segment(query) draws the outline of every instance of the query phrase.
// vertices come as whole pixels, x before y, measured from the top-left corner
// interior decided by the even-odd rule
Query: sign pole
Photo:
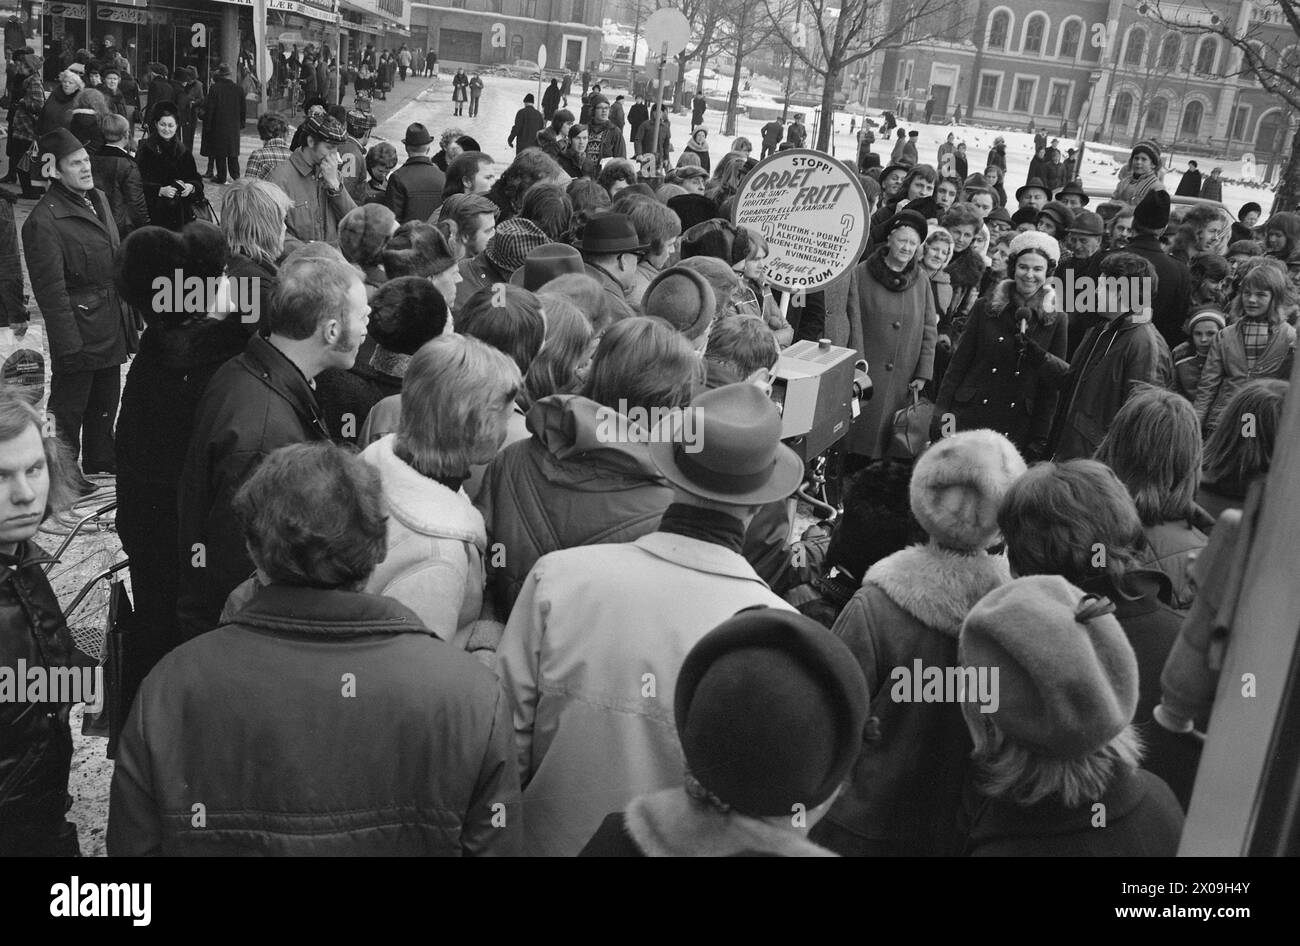
[[[651,152],[657,176],[662,177],[666,172],[658,167],[658,148],[663,112],[663,77],[667,54],[667,42],[661,48],[658,67],[658,87],[655,111],[653,115],[654,126],[652,130],[652,148]]]

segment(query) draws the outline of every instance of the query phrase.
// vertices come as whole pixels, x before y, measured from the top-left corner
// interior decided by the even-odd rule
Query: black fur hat
[[[449,309],[442,295],[426,278],[415,276],[400,276],[381,285],[372,300],[368,332],[373,341],[387,350],[398,354],[413,355],[422,345],[444,333]]]
[[[155,280],[161,277],[172,278],[177,270],[184,270],[188,261],[188,254],[184,239],[180,234],[159,226],[147,226],[131,232],[118,248],[115,282],[119,294],[124,301],[141,312],[147,322],[155,315],[152,302],[156,295]]]

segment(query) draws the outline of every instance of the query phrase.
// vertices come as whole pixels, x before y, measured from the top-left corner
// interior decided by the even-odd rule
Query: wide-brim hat
[[[231,67],[226,63],[222,63],[214,70],[213,75],[214,78],[230,78],[232,75]],[[196,77],[196,73],[195,75],[190,77]]]
[[[584,254],[595,256],[612,255],[624,253],[645,253],[649,246],[640,242],[634,225],[627,215],[615,213],[604,213],[592,218],[585,226],[579,250]]]
[[[1067,184],[1064,188],[1057,192],[1055,199],[1059,201],[1064,195],[1071,195],[1079,197],[1083,206],[1087,206],[1090,201],[1089,195],[1083,189],[1081,180],[1075,179]]]
[[[1050,201],[1051,197],[1051,191],[1040,177],[1029,178],[1026,183],[1016,190],[1015,197],[1018,201],[1022,199],[1022,194],[1028,190],[1035,189],[1042,191]]]
[[[805,472],[800,458],[780,440],[782,418],[775,405],[753,383],[741,382],[704,392],[696,397],[685,410],[690,413],[695,430],[687,432],[683,418],[664,420],[649,446],[650,457],[661,474],[672,485],[701,498],[737,505],[760,505],[788,498],[801,484]],[[694,433],[693,443],[686,443],[686,433]]]
[[[424,124],[416,122],[409,125],[406,131],[402,143],[406,146],[412,146],[417,147],[431,144],[433,139]]]
[[[548,243],[533,250],[527,255],[522,266],[515,270],[510,279],[510,283],[533,292],[539,291],[546,283],[559,276],[571,273],[581,274],[586,271],[581,255],[578,250],[570,245],[561,243]]]

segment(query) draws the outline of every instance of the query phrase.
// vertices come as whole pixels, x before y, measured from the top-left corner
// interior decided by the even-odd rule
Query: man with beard
[[[253,335],[244,352],[221,367],[208,384],[196,414],[195,426],[180,483],[179,514],[179,552],[181,563],[178,615],[180,640],[187,640],[217,626],[227,595],[253,573],[253,566],[231,507],[236,492],[271,451],[288,444],[331,439],[312,388],[312,379],[328,367],[351,368],[365,336],[369,307],[361,274],[334,248],[318,242],[299,247],[280,268],[273,303],[265,318],[269,336]]]

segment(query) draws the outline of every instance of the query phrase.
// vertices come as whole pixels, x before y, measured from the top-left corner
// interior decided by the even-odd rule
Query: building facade
[[[1262,159],[1285,146],[1287,127],[1295,122],[1279,99],[1262,88],[1257,78],[1242,68],[1242,54],[1223,39],[1195,29],[1212,27],[1215,16],[1267,52],[1269,61],[1281,61],[1300,71],[1300,47],[1275,5],[1264,2],[1214,2],[1184,7],[1178,15],[1186,30],[1166,28],[1143,0],[976,0],[943,23],[918,26],[914,33],[928,37],[884,53],[869,101],[879,108],[910,107],[918,119],[924,102],[933,96],[935,120],[945,120],[960,103],[964,120],[1000,126],[1045,128],[1055,134],[1078,135],[1082,124],[1087,139],[1119,144],[1147,136],[1189,151],[1236,156],[1251,151]],[[1168,2],[1160,9],[1168,17],[1173,9]]]
[[[517,60],[539,61],[539,47],[547,47],[547,69],[566,69],[576,74],[587,68],[594,68],[601,58],[603,0],[451,0],[439,4],[415,2],[411,4],[412,44],[436,51],[440,64],[472,66],[512,63]]]

